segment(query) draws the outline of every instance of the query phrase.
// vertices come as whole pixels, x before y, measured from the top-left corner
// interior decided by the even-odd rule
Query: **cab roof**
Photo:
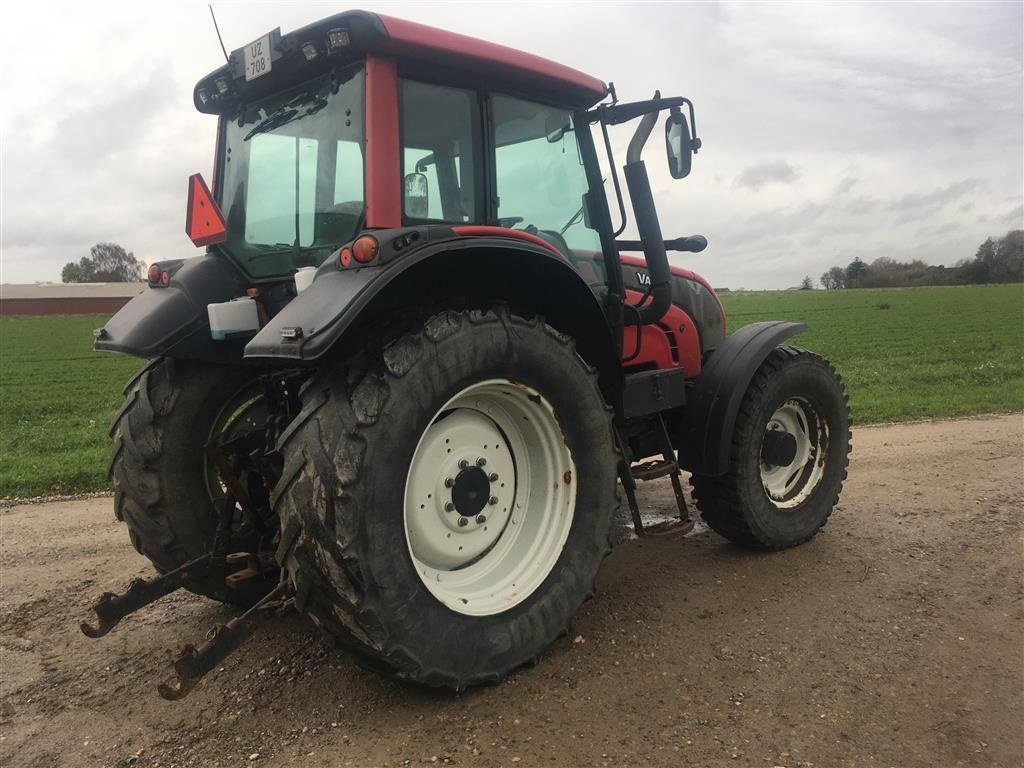
[[[521,91],[538,93],[572,107],[587,108],[603,98],[607,91],[601,80],[553,61],[505,46],[401,19],[359,10],[334,15],[284,35],[277,29],[269,33],[271,55],[269,72],[248,81],[245,76],[244,47],[231,52],[228,63],[198,81],[194,91],[194,104],[200,112],[215,114],[232,113],[238,104],[251,101],[281,90],[336,67],[360,60],[369,53],[377,53],[427,65],[467,71],[496,79]]]

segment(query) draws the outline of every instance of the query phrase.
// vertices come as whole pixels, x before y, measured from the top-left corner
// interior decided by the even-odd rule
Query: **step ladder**
[[[638,537],[683,535],[691,531],[694,526],[682,485],[679,464],[661,413],[653,413],[641,419],[633,419],[626,423],[616,425],[615,433],[622,457],[619,466],[619,477],[627,498],[635,531]],[[636,497],[637,481],[645,482],[668,477],[673,487],[679,518],[651,525],[645,525],[641,517]],[[639,438],[640,445],[655,445],[663,458],[637,463],[630,447],[631,438]]]

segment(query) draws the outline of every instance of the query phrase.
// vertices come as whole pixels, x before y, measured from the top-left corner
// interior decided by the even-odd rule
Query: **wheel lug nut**
[[[468,519],[464,517],[460,517],[458,521],[458,526],[461,527],[465,527],[468,523]]]
[[[489,480],[490,482],[494,482],[498,481],[499,477],[497,473],[491,473],[489,476]]]
[[[455,481],[453,478],[449,477],[445,479],[444,483],[445,487],[450,488],[454,487]]]
[[[458,463],[459,468],[462,469],[466,469],[469,465],[468,461],[465,459],[461,459]]]
[[[482,524],[486,522],[486,516],[482,514],[481,514],[476,517],[476,523],[478,524]]]
[[[453,502],[450,501],[445,504],[445,511],[450,512],[454,511],[455,510],[455,506]]]
[[[477,459],[476,464],[478,467],[482,467],[486,465],[486,459],[482,457],[481,457]]]
[[[491,505],[496,505],[498,502],[498,498],[495,496],[491,496],[489,499],[488,503]]]

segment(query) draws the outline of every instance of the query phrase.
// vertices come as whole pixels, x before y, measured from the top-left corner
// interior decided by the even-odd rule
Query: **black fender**
[[[150,287],[130,301],[109,320],[97,334],[94,346],[97,350],[118,352],[148,358],[166,354],[188,358],[227,362],[240,362],[244,343],[237,341],[215,341],[210,338],[207,304],[226,301],[244,294],[249,285],[239,271],[225,258],[207,255],[186,259],[173,275],[166,286]]]
[[[413,307],[441,307],[451,300],[460,299],[469,307],[483,307],[494,301],[505,301],[513,307],[542,314],[551,326],[572,336],[582,357],[600,370],[603,386],[613,387],[622,377],[609,325],[600,300],[578,271],[561,257],[542,247],[512,238],[469,236],[438,240],[439,230],[420,228],[427,245],[391,256],[383,265],[342,269],[333,257],[321,266],[311,286],[281,310],[245,347],[245,359],[267,362],[312,363],[329,354],[347,335],[362,335]],[[375,233],[383,242],[389,235]]]
[[[681,466],[695,474],[713,476],[724,474],[728,469],[728,453],[739,408],[752,378],[769,353],[784,340],[808,329],[803,322],[767,321],[747,325],[727,337],[713,349],[688,395],[677,440]]]

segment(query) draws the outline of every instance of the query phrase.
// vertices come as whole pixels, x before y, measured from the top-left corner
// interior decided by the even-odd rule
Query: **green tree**
[[[992,282],[1001,283],[1019,282],[1024,281],[1024,230],[1014,230],[1009,232],[996,243],[992,257],[990,274]],[[991,238],[985,242],[990,244]]]
[[[101,242],[90,248],[90,256],[82,258],[78,263],[72,262],[67,263],[62,270],[62,282],[67,283],[98,282],[139,282],[143,276],[143,263],[130,252],[125,251],[122,246],[112,243]]]
[[[63,283],[78,283],[87,281],[85,278],[86,272],[81,263],[69,262],[62,269],[61,277]],[[85,262],[88,260],[86,256],[81,262]]]
[[[855,257],[853,261],[847,266],[845,271],[846,281],[845,280],[846,287],[858,287],[859,282],[868,272],[868,267],[859,257]]]
[[[968,269],[964,270],[969,283],[982,284],[991,282],[991,274],[996,254],[996,242],[989,236],[979,247],[976,253],[974,261]]]
[[[814,285],[812,279],[809,275],[805,275],[802,281],[800,286],[801,290],[812,290]]]
[[[988,237],[978,248],[975,259],[989,266],[994,262],[996,253],[996,243],[992,237]]]
[[[846,287],[846,270],[838,266],[833,266],[826,274],[828,275],[833,289],[841,289]]]

